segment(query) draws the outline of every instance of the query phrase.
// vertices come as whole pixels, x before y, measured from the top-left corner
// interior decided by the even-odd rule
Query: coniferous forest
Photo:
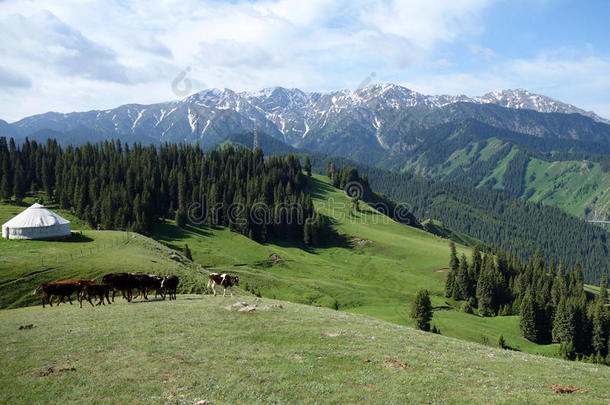
[[[20,202],[28,191],[44,191],[46,200],[58,203],[60,207],[73,210],[76,216],[85,220],[93,227],[105,229],[127,229],[144,232],[164,218],[176,218],[178,225],[184,226],[187,221],[216,226],[226,226],[256,241],[265,242],[271,235],[305,242],[308,246],[322,243],[325,225],[324,219],[315,212],[311,198],[304,192],[307,182],[298,158],[294,156],[264,158],[260,148],[253,152],[247,149],[230,146],[205,153],[197,145],[165,144],[160,146],[124,145],[119,141],[104,142],[76,147],[61,148],[54,139],[42,144],[27,140],[18,148],[12,139],[0,138],[0,198],[7,200],[13,198]]]
[[[439,220],[452,229],[478,239],[487,245],[513,252],[522,260],[532,256],[539,247],[548,257],[555,257],[569,267],[578,263],[582,265],[585,284],[598,284],[601,274],[610,271],[610,235],[602,228],[585,222],[564,212],[559,208],[520,200],[506,193],[491,190],[477,189],[471,186],[432,180],[406,172],[400,173],[375,168],[347,159],[311,153],[312,165],[317,173],[326,173],[330,162],[336,167],[347,166],[357,168],[360,173],[366,174],[368,182],[376,191],[396,201],[408,203],[414,215],[421,220],[429,218]]]
[[[586,358],[592,361],[610,364],[609,350],[610,338],[610,309],[607,304],[606,275],[602,274],[600,281],[600,292],[594,297],[588,296],[585,291],[581,266],[566,267],[560,262],[546,261],[541,251],[537,250],[534,256],[525,261],[503,251],[498,251],[495,256],[482,254],[476,245],[469,261],[464,254],[458,259],[454,242],[451,242],[450,269],[445,286],[445,297],[465,301],[462,310],[466,312],[472,312],[472,308],[478,308],[479,316],[496,316],[519,315],[521,333],[524,338],[539,343],[559,343],[560,356],[569,359]]]

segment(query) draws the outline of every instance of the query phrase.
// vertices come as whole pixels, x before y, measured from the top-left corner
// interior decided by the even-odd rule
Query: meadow
[[[121,300],[109,306],[81,309],[76,306],[63,305],[57,308],[28,307],[0,311],[0,384],[0,403],[15,404],[59,403],[144,403],[191,404],[205,400],[217,404],[252,403],[496,403],[515,404],[530,403],[553,404],[569,403],[606,404],[610,401],[610,367],[566,361],[493,348],[420,331],[366,316],[263,298],[255,312],[245,313],[223,308],[241,300],[253,301],[251,296],[225,298],[206,295],[180,295],[177,301],[152,301],[127,304]],[[579,390],[570,394],[555,394],[552,385],[571,386]],[[263,305],[282,305],[281,309],[263,310]]]

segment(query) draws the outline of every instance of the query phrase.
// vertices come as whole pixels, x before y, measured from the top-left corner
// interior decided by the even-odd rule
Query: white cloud
[[[227,87],[237,90],[252,90],[276,85],[313,90],[354,88],[372,72],[377,72],[376,79],[383,80],[387,77],[428,93],[457,93],[478,94],[502,87],[529,87],[537,92],[545,83],[550,94],[557,97],[573,92],[568,102],[585,100],[572,95],[584,93],[584,89],[608,89],[605,77],[600,72],[608,66],[603,60],[581,60],[573,56],[544,55],[530,60],[503,60],[495,51],[475,44],[469,51],[490,58],[488,67],[477,73],[459,73],[450,54],[435,54],[439,47],[458,43],[477,44],[484,29],[483,12],[496,0],[437,0],[433,2],[414,0],[271,0],[230,2],[183,0],[110,2],[106,0],[67,0],[44,3],[34,0],[0,2],[1,61],[0,88],[9,90],[0,92],[0,118],[10,120],[51,110],[64,112],[111,107],[130,102],[149,103],[176,98],[171,89],[172,80],[187,67],[195,91],[208,87]],[[591,85],[582,86],[588,74]]]
[[[583,56],[576,50],[563,49],[556,51],[543,53],[531,59],[501,59],[480,71],[465,73],[452,73],[423,75],[402,84],[427,94],[454,94],[481,95],[489,91],[510,88],[524,88],[576,106],[587,110],[591,110],[605,117],[610,117],[610,106],[606,101],[610,92],[610,58],[591,56]]]

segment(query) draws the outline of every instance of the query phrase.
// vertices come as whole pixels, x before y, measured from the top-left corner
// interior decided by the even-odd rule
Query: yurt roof
[[[37,203],[36,203],[31,206],[4,224],[3,227],[16,228],[25,228],[46,227],[70,223],[69,221],[51,211],[42,205]]]

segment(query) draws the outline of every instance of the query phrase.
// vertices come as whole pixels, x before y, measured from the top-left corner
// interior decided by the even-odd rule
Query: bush
[[[471,304],[467,301],[466,301],[462,303],[461,308],[461,312],[471,314],[473,313],[473,310]]]

